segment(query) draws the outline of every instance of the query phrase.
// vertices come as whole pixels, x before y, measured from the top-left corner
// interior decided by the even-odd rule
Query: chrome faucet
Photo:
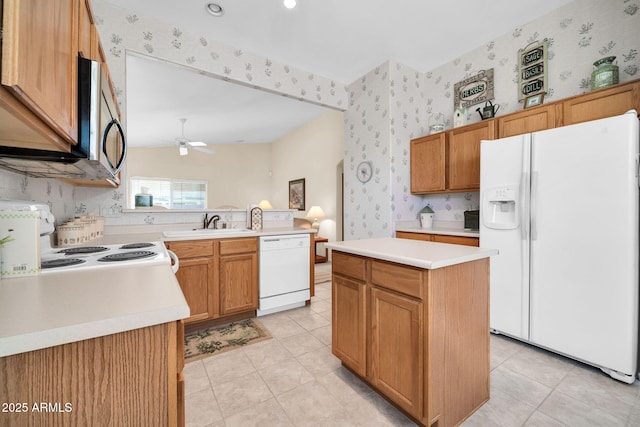
[[[213,228],[216,229],[219,227],[217,225],[218,221],[222,218],[218,215],[213,215],[209,218],[207,213],[206,212],[204,217],[203,224],[203,228],[205,229],[209,228],[210,225],[213,221]]]

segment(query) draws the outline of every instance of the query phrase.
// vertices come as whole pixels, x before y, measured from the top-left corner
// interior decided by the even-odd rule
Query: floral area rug
[[[240,321],[226,324],[195,331],[189,334],[185,335],[185,361],[189,362],[244,346],[271,338],[271,335],[265,327],[256,319],[248,319]]]

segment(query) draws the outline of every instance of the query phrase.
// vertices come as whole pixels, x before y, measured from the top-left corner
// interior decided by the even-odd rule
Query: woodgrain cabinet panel
[[[0,424],[22,426],[80,426],[109,425],[128,426],[132,425],[157,426],[181,425],[178,415],[184,409],[179,407],[179,393],[178,378],[181,373],[178,368],[184,355],[178,352],[177,340],[183,325],[179,321],[152,326],[0,358],[0,392],[3,402],[29,402],[29,412],[2,413]],[[36,401],[60,405],[59,410],[39,412],[31,411],[31,407]]]
[[[640,82],[636,81],[599,90],[582,95],[570,98],[562,102],[564,114],[563,121],[563,125],[567,125],[619,115],[633,109],[640,113]]]
[[[205,320],[214,316],[214,308],[211,302],[213,296],[211,295],[214,259],[208,257],[190,258],[180,259],[180,264],[179,269],[176,273],[176,277],[190,309],[190,317],[184,321],[188,323]]]
[[[332,272],[344,275],[362,281],[366,280],[366,267],[365,258],[356,256],[343,254],[343,253],[334,251],[332,254]]]
[[[456,244],[479,247],[479,238],[475,237],[442,235],[438,234],[405,232],[400,231],[396,232],[396,237],[415,240],[432,241],[442,243]]]
[[[220,308],[220,313],[222,316],[239,312],[258,309],[258,281],[257,252],[233,255],[225,255],[220,257],[219,266]]]
[[[424,352],[423,333],[423,321],[422,302],[377,288],[372,288],[370,304],[371,310],[371,365],[370,377],[372,384],[398,405],[416,418],[422,418],[423,402],[423,389],[422,385]]]
[[[501,138],[539,131],[556,127],[557,116],[556,111],[559,107],[555,104],[550,104],[524,110],[520,112],[500,117],[497,119],[498,127],[498,137]]]
[[[77,116],[77,69],[79,0],[52,0],[44,2],[35,0],[4,0],[3,5],[4,22],[2,46],[2,84],[51,128],[64,138],[70,144],[76,144],[78,135]]]
[[[449,132],[448,189],[457,191],[464,190],[479,190],[480,186],[480,141],[495,139],[495,120],[488,120],[479,123],[454,129]]]
[[[439,134],[427,136],[412,140],[410,148],[411,160],[410,166],[411,186],[411,192],[416,194],[441,191],[446,190],[446,133],[439,133]]]
[[[371,261],[371,283],[375,285],[379,285],[392,290],[420,299],[424,296],[422,294],[423,286],[423,269],[400,265],[395,263],[380,261]]]
[[[366,376],[366,288],[365,283],[349,279],[335,273],[332,278],[332,323],[337,326],[332,329],[332,352],[342,360],[344,364],[362,376]]]

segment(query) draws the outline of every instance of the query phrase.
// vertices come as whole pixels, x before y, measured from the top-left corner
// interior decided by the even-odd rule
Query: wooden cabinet
[[[591,92],[524,110],[439,133],[410,140],[410,161],[411,193],[418,194],[479,190],[480,150],[480,141],[506,137],[548,129],[618,115],[634,109],[640,113],[640,79],[630,82]]]
[[[480,178],[480,140],[485,139],[495,139],[495,123],[492,119],[482,122],[448,131],[411,140],[411,192],[415,194],[424,194],[451,191],[478,191]]]
[[[480,140],[490,140],[495,138],[495,123],[492,119],[471,125],[454,129],[448,132],[449,136],[449,147],[448,174],[449,178],[448,189],[453,191],[472,190],[478,191],[480,187]]]
[[[396,238],[401,238],[417,240],[430,241],[442,243],[456,244],[463,245],[479,247],[479,238],[474,237],[460,236],[455,236],[435,234],[423,233],[417,233],[397,231],[396,234]]]
[[[180,263],[179,270],[175,273],[190,310],[190,317],[184,321],[188,323],[206,320],[215,316],[217,311],[214,279],[214,271],[215,261],[213,240],[195,240],[191,241],[168,242],[167,247],[178,256]]]
[[[18,354],[0,358],[0,395],[5,403],[27,403],[29,409],[24,412],[7,412],[0,415],[1,425],[40,425],[57,426],[68,425],[85,426],[110,424],[117,425],[184,426],[184,386],[180,384],[184,362],[182,322],[176,321]],[[47,409],[41,412],[32,410],[34,403],[39,405],[42,401]]]
[[[557,119],[561,114],[556,112],[561,107],[555,103],[548,105],[544,105],[524,110],[516,113],[503,116],[496,119],[498,124],[498,138],[502,138],[517,135],[553,128],[557,126]]]
[[[347,257],[335,251],[333,261],[332,292],[332,323],[337,326],[332,329],[332,351],[343,363],[361,376],[366,376],[366,288],[364,280],[364,273],[355,279],[347,276],[353,276],[348,264],[351,260],[357,265],[359,260],[354,257]],[[364,266],[364,259],[360,259],[361,265]]]
[[[77,119],[77,68],[79,0],[51,0],[44,3],[36,0],[4,0],[3,5],[2,76],[1,81],[4,86],[52,129],[60,135],[70,144],[76,144],[78,134]]]
[[[445,427],[459,424],[489,399],[489,260],[485,259],[429,270],[342,252],[334,248],[332,267],[332,352],[350,369],[393,403],[402,409],[421,425]]]
[[[610,87],[567,99],[562,102],[563,110],[563,125],[568,125],[623,114],[627,111],[634,109],[640,114],[640,81],[635,81]]]
[[[220,240],[219,276],[220,298],[220,312],[221,316],[258,309],[258,270],[257,239],[253,238],[242,239]]]
[[[444,191],[446,188],[446,134],[445,132],[427,136],[412,140],[410,144],[410,160],[411,192],[415,194]]]
[[[175,252],[180,261],[180,267],[176,275],[191,312],[190,317],[184,323],[189,324],[217,319],[239,313],[253,313],[258,307],[258,250],[257,237],[233,239],[176,241],[166,243],[167,248]]]

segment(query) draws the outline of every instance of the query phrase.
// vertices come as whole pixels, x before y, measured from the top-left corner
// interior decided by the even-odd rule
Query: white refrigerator
[[[480,246],[499,249],[499,255],[490,259],[490,326],[493,332],[502,333],[598,367],[616,379],[629,383],[634,382],[637,372],[639,281],[639,123],[635,110],[624,115],[507,138],[481,142],[480,218]]]

